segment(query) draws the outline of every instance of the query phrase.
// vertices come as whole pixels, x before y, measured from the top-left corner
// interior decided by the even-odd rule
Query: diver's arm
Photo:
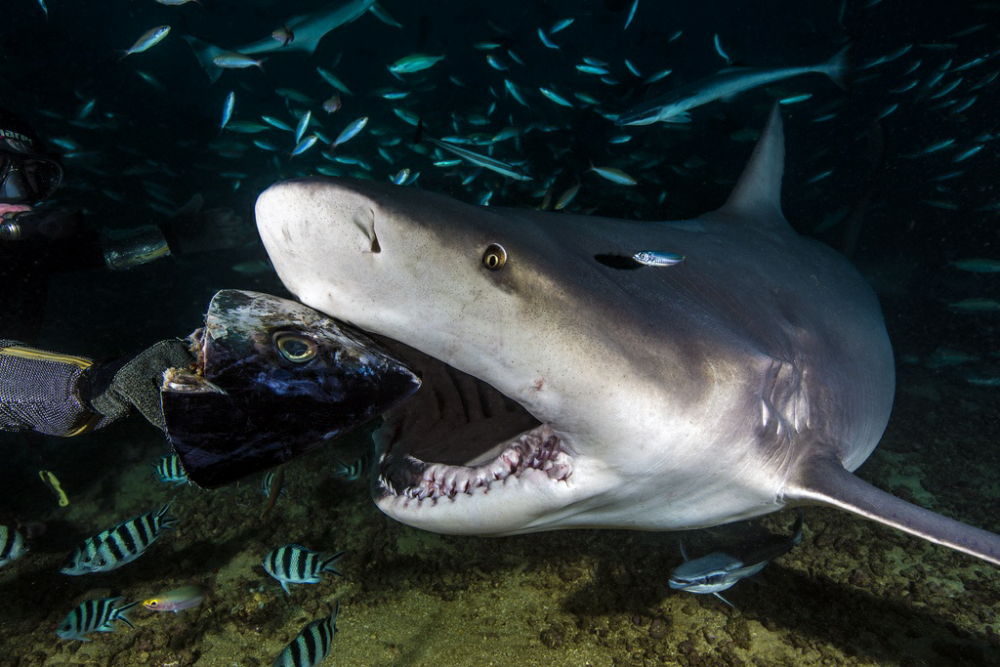
[[[203,209],[204,200],[199,194],[168,218],[155,225],[150,225],[119,231],[102,231],[102,245],[107,266],[113,269],[128,269],[153,260],[170,255],[182,256],[207,251],[236,248],[245,243],[250,236],[248,229],[232,209],[224,208]]]
[[[170,367],[187,366],[193,361],[185,343],[177,339],[162,341],[135,355],[130,355],[108,362],[97,363],[85,358],[59,354],[33,348],[14,341],[0,339],[0,431],[34,431],[48,435],[68,437],[104,427],[136,410],[155,426],[164,429],[159,392],[163,371]]]
[[[33,258],[43,253],[49,257],[43,262],[51,273],[61,273],[98,267],[102,264],[113,270],[126,270],[171,255],[185,255],[206,251],[239,247],[251,237],[240,217],[228,208],[203,209],[203,198],[196,194],[188,203],[172,215],[158,223],[122,229],[103,228],[99,234],[85,229],[80,208],[44,207],[7,214],[0,225],[0,241],[36,246],[30,249]]]

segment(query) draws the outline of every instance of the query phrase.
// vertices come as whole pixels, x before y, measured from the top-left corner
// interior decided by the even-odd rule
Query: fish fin
[[[290,595],[290,592],[287,586],[287,583],[283,581],[279,581],[280,584],[286,595]]]
[[[849,54],[851,45],[850,43],[845,46],[826,62],[819,66],[819,70],[826,75],[839,87],[843,90],[847,90],[847,75],[850,69]]]
[[[802,531],[804,522],[804,510],[800,507],[798,510],[797,517],[791,529],[792,536],[791,538],[791,542],[794,546],[798,546],[801,542],[803,537]]]
[[[1000,535],[967,525],[902,500],[867,483],[846,470],[835,459],[818,457],[804,462],[792,476],[783,495],[784,499],[792,503],[816,504],[835,507],[982,559],[1000,566]]]
[[[680,112],[664,120],[664,122],[681,124],[690,123],[692,119],[688,112]]]
[[[740,178],[725,204],[718,212],[727,215],[744,219],[752,219],[759,224],[782,224],[790,230],[781,210],[781,185],[784,167],[784,137],[779,105],[774,103],[766,125]]]
[[[335,566],[336,561],[340,559],[346,552],[342,551],[328,557],[324,560],[322,562],[320,569],[321,572],[329,572],[342,577],[344,576]]]
[[[225,50],[198,38],[190,35],[182,35],[183,39],[188,42],[194,52],[196,58],[205,71],[212,83],[218,80],[222,73],[222,68],[218,67],[214,62],[215,57],[225,52]]]
[[[714,592],[713,595],[731,607],[735,609],[735,606],[723,597],[718,592]]]
[[[414,137],[411,143],[412,146],[418,145],[423,139],[425,135],[425,131],[424,126],[422,121],[422,117],[418,117],[418,122],[415,128]]]

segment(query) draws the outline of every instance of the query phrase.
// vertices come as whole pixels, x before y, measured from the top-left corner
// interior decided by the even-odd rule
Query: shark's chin
[[[373,482],[373,496],[379,508],[390,517],[413,526],[439,532],[457,534],[499,534],[529,531],[531,520],[551,510],[551,501],[570,491],[573,480],[573,457],[550,426],[543,424],[491,448],[499,454],[477,465],[454,465],[421,461],[403,447],[392,448],[381,456]]]

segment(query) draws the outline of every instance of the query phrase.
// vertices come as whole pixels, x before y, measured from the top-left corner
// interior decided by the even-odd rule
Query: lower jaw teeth
[[[505,480],[511,476],[518,477],[526,470],[539,470],[545,472],[551,480],[565,480],[572,474],[572,465],[569,456],[561,450],[559,441],[548,426],[543,426],[523,435],[493,461],[474,468],[441,464],[427,464],[408,456],[411,466],[409,471],[402,470],[402,477],[409,480],[404,489],[388,480],[394,476],[387,472],[379,478],[379,486],[384,494],[405,497],[422,501],[428,498],[435,499],[444,497],[453,498],[460,494],[470,494],[476,489],[490,486],[492,482]]]

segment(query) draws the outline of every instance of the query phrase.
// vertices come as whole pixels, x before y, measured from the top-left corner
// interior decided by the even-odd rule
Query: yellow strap
[[[61,437],[71,437],[83,434],[89,432],[95,427],[102,417],[103,415],[91,413],[82,424],[71,431],[62,435]]]
[[[6,348],[0,348],[0,355],[29,359],[33,359],[74,365],[82,369],[87,369],[94,363],[88,359],[28,348],[18,347],[8,347]]]

